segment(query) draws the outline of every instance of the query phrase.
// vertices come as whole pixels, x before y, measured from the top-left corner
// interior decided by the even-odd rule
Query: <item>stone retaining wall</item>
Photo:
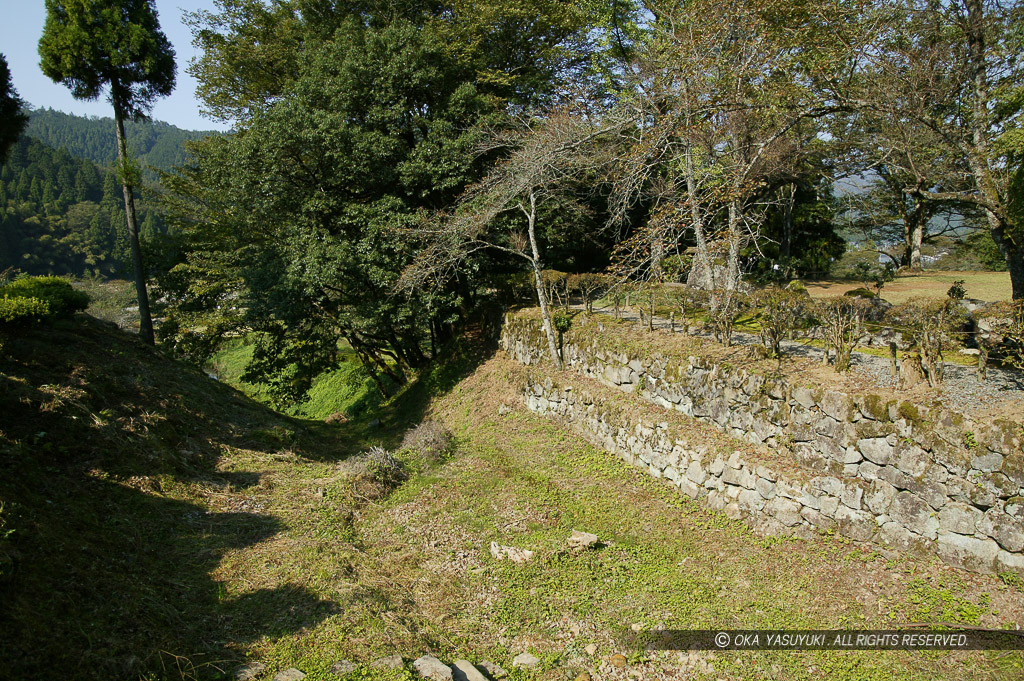
[[[690,497],[707,497],[709,506],[747,515],[771,531],[832,527],[852,539],[935,553],[951,564],[979,572],[1024,572],[1024,455],[1021,425],[1005,422],[978,424],[958,414],[930,411],[908,403],[884,402],[874,395],[858,396],[791,385],[742,370],[727,370],[696,357],[678,363],[663,357],[631,357],[567,341],[563,351],[566,368],[714,426],[735,437],[770,446],[790,456],[789,470],[770,470],[733,457],[703,461],[698,450],[686,450],[656,429],[604,420],[594,398],[581,399],[564,389],[531,383],[526,402],[533,411],[556,414],[576,424],[584,435],[610,450],[648,468],[652,474],[672,480]],[[502,331],[502,346],[511,356],[528,365],[544,361],[547,349],[537,320],[509,314]],[[816,476],[808,483],[797,483],[807,473]]]

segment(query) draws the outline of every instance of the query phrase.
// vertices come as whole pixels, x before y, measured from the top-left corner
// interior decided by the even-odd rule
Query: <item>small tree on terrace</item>
[[[137,170],[130,161],[124,131],[124,118],[137,120],[145,117],[157,97],[169,95],[174,88],[176,68],[172,46],[160,29],[155,8],[150,0],[46,0],[47,17],[39,44],[42,71],[53,80],[67,85],[76,99],[95,100],[107,87],[114,112],[118,152],[119,173],[123,190],[130,247],[140,314],[140,334],[144,341],[152,345],[154,340],[134,199],[134,190],[140,181]]]
[[[511,148],[511,154],[480,182],[467,191],[450,214],[437,216],[422,232],[428,242],[414,262],[403,274],[399,286],[408,290],[427,284],[440,284],[454,276],[466,258],[476,251],[492,249],[511,254],[526,261],[531,269],[551,358],[559,369],[562,365],[549,305],[550,301],[543,273],[543,260],[537,236],[539,211],[541,203],[564,193],[564,186],[570,182],[581,180],[596,168],[600,161],[598,156],[592,153],[596,142],[610,130],[595,124],[591,119],[561,109],[542,120],[534,120],[521,131],[493,135],[483,151]],[[518,221],[503,219],[508,212],[522,216]]]
[[[781,343],[784,338],[799,327],[806,317],[810,301],[809,297],[796,291],[774,287],[769,287],[753,293],[752,302],[758,309],[757,319],[760,328],[759,333],[764,351],[767,356],[781,361],[782,355]]]
[[[918,352],[922,370],[930,386],[934,388],[943,380],[943,352],[950,347],[962,336],[967,317],[965,309],[956,301],[948,299],[944,300],[933,300],[922,298],[912,298],[905,303],[890,309],[887,314],[887,319],[910,340],[914,349]]]
[[[813,314],[821,328],[825,344],[823,363],[828,364],[831,350],[835,352],[834,368],[836,372],[842,373],[849,370],[852,352],[861,333],[862,324],[868,305],[864,299],[843,296],[821,300],[814,305]]]

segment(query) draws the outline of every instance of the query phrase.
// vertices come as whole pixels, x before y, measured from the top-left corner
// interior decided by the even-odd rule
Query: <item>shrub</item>
[[[409,478],[403,463],[386,450],[378,446],[373,446],[353,461],[357,472],[353,482],[353,490],[356,495],[369,499],[380,499],[392,491]]]
[[[716,340],[730,347],[735,323],[747,303],[746,297],[735,291],[718,290],[712,293],[709,314],[709,323]]]
[[[967,296],[967,292],[965,286],[965,280],[955,280],[947,292],[947,296],[952,300],[964,300]]]
[[[41,276],[37,277],[26,277],[12,281],[0,288],[0,298],[14,299],[18,298],[37,299],[47,303],[49,316],[62,317],[69,317],[76,312],[84,310],[88,307],[89,298],[85,293],[75,290],[68,281],[55,276]]]
[[[569,305],[570,287],[570,275],[556,270],[543,270],[541,274],[543,283],[549,302],[553,306],[557,305],[567,310]]]
[[[967,318],[966,312],[957,301],[914,298],[901,305],[892,307],[886,315],[890,322],[907,337],[919,354],[923,371],[931,387],[935,387],[942,381],[943,367],[943,351],[956,342],[962,334]]]
[[[409,478],[402,462],[395,458],[391,453],[379,446],[373,446],[367,451],[366,456],[367,471],[374,480],[389,490],[396,487]]]
[[[11,325],[19,323],[30,323],[37,322],[50,314],[49,304],[44,300],[32,297],[0,297],[0,324]]]
[[[756,292],[752,297],[752,302],[758,309],[759,335],[767,356],[774,358],[782,358],[781,341],[801,326],[806,319],[809,299],[807,295],[794,290],[774,287],[767,287]]]
[[[844,295],[852,298],[873,299],[877,297],[875,293],[864,287],[860,287],[847,291]]]
[[[838,373],[849,370],[851,353],[861,332],[861,327],[869,302],[860,298],[841,297],[824,299],[815,304],[813,312],[815,318],[822,330],[826,347],[823,359],[827,364],[831,350],[835,352],[834,368]]]
[[[598,297],[599,292],[608,287],[610,283],[610,277],[597,273],[570,274],[568,283],[571,291],[578,292],[582,298],[586,309],[589,313],[593,311],[592,305],[595,298]]]
[[[401,444],[402,448],[416,452],[435,462],[441,462],[451,454],[454,443],[453,437],[443,424],[436,421],[429,420],[423,422],[406,432]]]
[[[986,379],[988,359],[991,353],[998,353],[1006,363],[1024,372],[1024,301],[1004,302],[991,303],[978,310],[974,314],[978,329],[975,338],[980,350],[978,362],[978,374],[981,379]]]

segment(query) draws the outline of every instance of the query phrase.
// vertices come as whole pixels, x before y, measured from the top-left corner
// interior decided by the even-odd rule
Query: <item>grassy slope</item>
[[[263,677],[295,665],[312,680],[333,678],[330,666],[341,657],[363,664],[393,652],[412,659],[430,650],[445,658],[492,659],[509,668],[512,655],[530,649],[545,662],[536,679],[574,678],[584,668],[600,679],[621,679],[638,670],[647,678],[1020,678],[1021,655],[831,652],[636,655],[617,642],[616,633],[634,623],[675,627],[875,627],[909,621],[1024,622],[1020,592],[991,579],[924,562],[891,560],[832,536],[809,542],[765,540],[718,514],[706,512],[664,486],[580,441],[564,428],[522,410],[513,389],[523,369],[503,358],[460,357],[413,386],[383,411],[380,429],[360,421],[337,427],[282,418],[226,386],[154,354],[126,335],[92,321],[81,321],[10,344],[11,358],[0,361],[0,492],[12,537],[0,546],[0,676],[7,678],[216,678],[248,657],[267,665]],[[346,459],[372,442],[394,447],[405,428],[428,414],[446,422],[459,439],[454,458],[439,465],[402,453],[414,476],[390,497],[376,502],[355,497],[346,474]],[[538,555],[525,566],[494,562],[487,553],[490,541],[533,549]],[[563,550],[571,528],[596,532],[605,545],[579,557]],[[602,661],[616,651],[631,657],[627,671],[613,671]],[[366,672],[365,678],[412,678],[409,669]],[[496,414],[502,402],[514,407],[505,417]],[[592,642],[599,647],[593,658],[583,651]]]

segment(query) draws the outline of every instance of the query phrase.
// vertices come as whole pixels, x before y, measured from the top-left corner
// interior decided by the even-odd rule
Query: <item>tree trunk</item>
[[[145,343],[154,345],[155,341],[146,282],[146,275],[143,263],[134,198],[134,188],[127,173],[128,153],[124,130],[124,119],[123,105],[119,86],[112,85],[112,95],[115,118],[118,154],[128,233],[140,319],[140,336]]]
[[[917,208],[908,216],[904,232],[906,253],[904,258],[906,266],[915,271],[919,271],[923,270],[921,249],[923,241],[923,218],[919,213]]]
[[[531,262],[535,277],[535,284],[541,311],[543,327],[548,341],[549,349],[552,359],[559,370],[563,368],[552,323],[543,281],[540,255],[535,234],[536,202],[536,195],[531,190],[530,197],[530,209],[527,213],[528,223],[528,233],[532,255]]]
[[[691,208],[691,215],[695,237],[696,247],[695,267],[704,274],[704,281],[697,282],[697,286],[713,292],[716,288],[715,274],[710,257],[696,183],[695,170],[693,166],[693,151],[688,143],[684,151],[685,168],[684,168],[688,197]],[[712,309],[716,309],[716,298],[712,295]]]
[[[1006,236],[1009,226],[1005,219],[1005,202],[992,175],[989,163],[987,135],[991,126],[987,72],[984,6],[983,0],[966,0],[965,5],[967,12],[966,28],[969,57],[972,72],[974,89],[973,114],[971,121],[973,149],[966,155],[978,190],[991,204],[986,209],[986,215],[992,235],[1007,261],[1011,281],[1012,299],[1017,300],[1024,299],[1024,250]],[[1003,215],[998,215],[991,207],[998,207]]]
[[[729,237],[729,251],[726,278],[726,289],[731,292],[738,290],[739,280],[740,221],[741,217],[741,211],[737,199],[733,198],[730,202],[728,211]]]
[[[796,184],[792,183],[786,187],[782,194],[783,214],[783,220],[782,233],[779,247],[780,259],[787,263],[785,267],[784,274],[788,280],[790,274],[788,262],[791,254],[791,250],[793,227],[793,210],[795,202]]]

